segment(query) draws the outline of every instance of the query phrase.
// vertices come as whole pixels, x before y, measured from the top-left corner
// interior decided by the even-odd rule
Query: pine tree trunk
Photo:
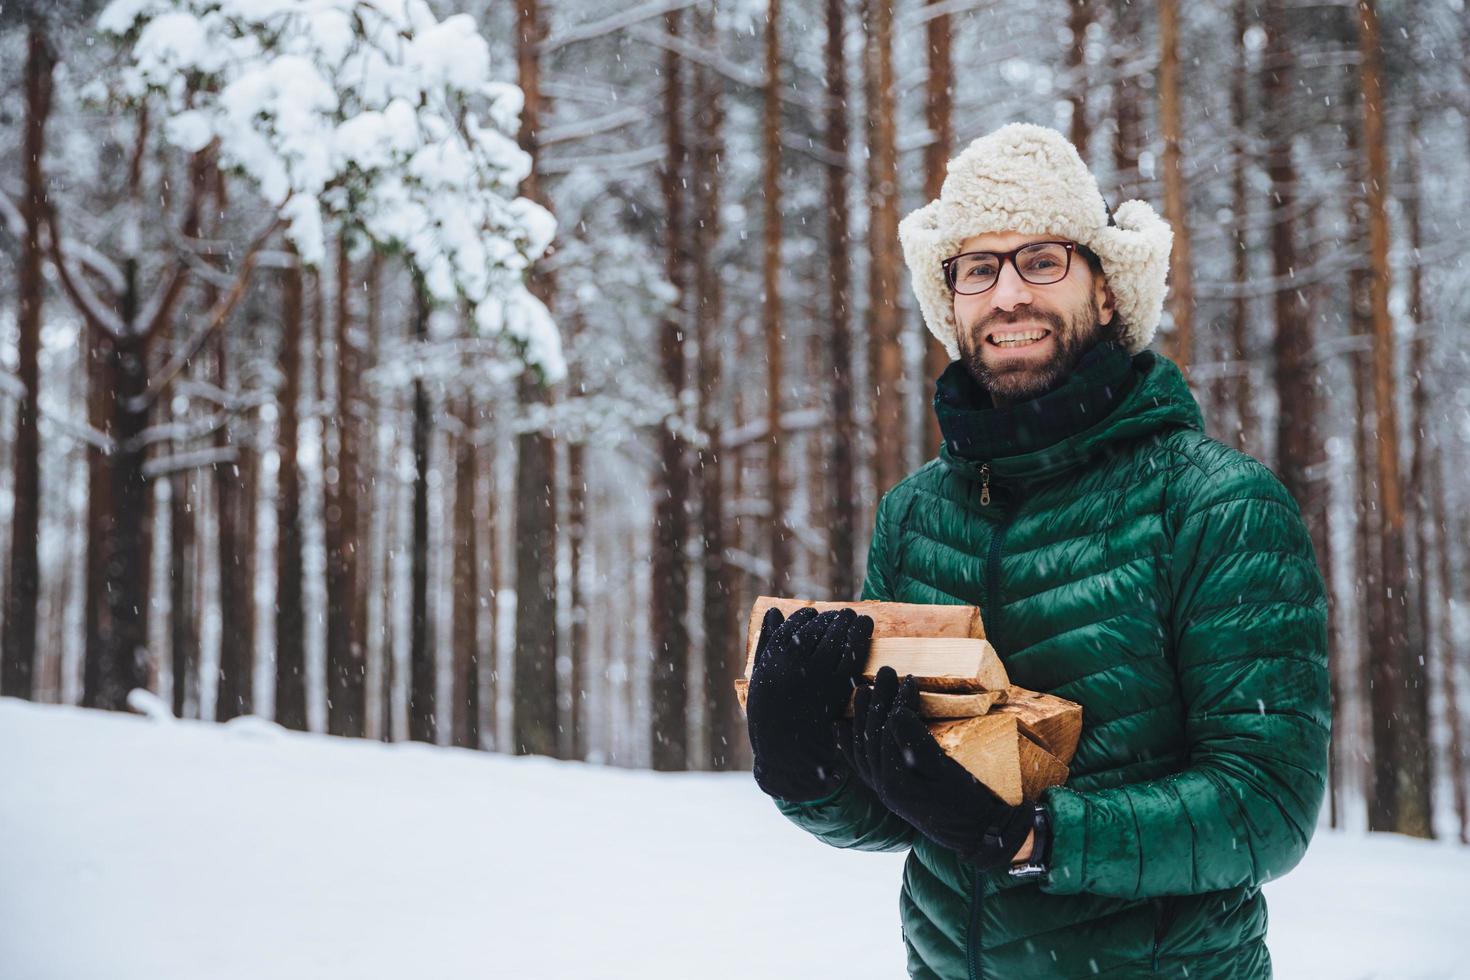
[[[305,731],[307,724],[305,682],[305,651],[302,561],[303,536],[300,511],[299,416],[303,366],[301,352],[304,312],[303,271],[297,263],[282,272],[280,372],[283,384],[278,398],[279,434],[277,577],[275,631],[276,652],[274,721],[288,728]]]
[[[571,695],[570,719],[572,759],[587,760],[590,749],[589,711],[590,687],[593,682],[589,641],[587,598],[583,586],[583,566],[587,559],[587,493],[583,441],[571,441],[567,447],[567,482],[569,560],[570,570],[572,650],[569,684]]]
[[[353,289],[353,274],[345,240],[340,237],[337,244],[336,300],[335,309],[336,391],[335,414],[330,430],[335,434],[335,479],[325,480],[325,539],[326,545],[328,730],[331,734],[360,737],[365,733],[365,653],[359,585],[359,534],[358,497],[362,486],[357,445],[358,428],[354,410],[362,364],[353,336],[351,296]],[[329,431],[324,425],[324,440]]]
[[[660,333],[661,378],[674,401],[674,416],[662,426],[659,435],[660,466],[655,478],[654,495],[651,631],[653,658],[651,723],[654,770],[675,771],[687,769],[689,638],[685,617],[688,605],[688,569],[684,551],[688,533],[687,499],[689,482],[685,443],[681,433],[682,397],[686,383],[683,306],[686,249],[683,204],[687,150],[683,136],[680,57],[666,50],[663,69],[666,158],[661,178],[665,209],[665,274],[677,297],[665,314]],[[679,13],[666,14],[667,31],[674,37],[680,36]]]
[[[769,549],[771,565],[770,587],[776,595],[789,595],[791,588],[792,537],[789,523],[781,423],[784,383],[784,344],[780,287],[782,224],[782,205],[780,195],[781,148],[780,143],[780,0],[768,0],[765,54],[766,82],[762,123],[762,164],[764,205],[762,322],[765,336],[767,405],[766,492],[771,509]]]
[[[1087,100],[1088,86],[1085,53],[1087,31],[1095,16],[1091,0],[1068,0],[1069,9],[1068,24],[1070,39],[1065,59],[1068,75],[1068,100],[1071,105],[1070,138],[1084,162],[1089,161],[1090,129]]]
[[[1251,159],[1248,136],[1250,122],[1248,97],[1250,80],[1247,51],[1244,40],[1248,26],[1247,5],[1252,0],[1234,0],[1233,11],[1236,65],[1232,80],[1231,99],[1234,144],[1231,183],[1234,248],[1232,255],[1232,280],[1236,290],[1232,305],[1228,360],[1233,371],[1220,377],[1233,379],[1233,386],[1222,385],[1217,405],[1224,404],[1227,390],[1236,410],[1235,446],[1242,451],[1259,453],[1259,422],[1247,353],[1253,349],[1250,340],[1250,310],[1246,292],[1250,277],[1250,235],[1248,229],[1251,214],[1248,175]]]
[[[479,645],[479,611],[482,601],[478,574],[476,518],[477,472],[474,413],[469,395],[461,399],[457,414],[463,426],[455,444],[453,595],[453,661],[454,665],[452,727],[452,745],[479,749],[479,684],[481,659]]]
[[[883,0],[868,0],[865,76],[870,137],[868,183],[870,215],[869,238],[870,259],[868,329],[870,384],[873,401],[873,472],[876,492],[880,495],[898,483],[905,473],[905,416],[902,398],[902,357],[898,303],[898,288],[903,266],[898,250],[898,185],[891,5]]]
[[[725,522],[725,457],[719,447],[723,432],[724,348],[726,326],[720,285],[721,181],[724,152],[722,137],[724,99],[721,78],[712,68],[701,66],[695,70],[693,108],[696,128],[691,182],[695,192],[694,237],[694,329],[698,334],[696,409],[698,429],[706,437],[696,456],[699,487],[703,590],[701,613],[704,639],[704,694],[707,730],[707,766],[715,771],[736,768],[740,763],[738,747],[744,744],[743,724],[731,685],[744,668],[739,649],[733,568],[726,560],[728,534]],[[718,43],[713,0],[697,8],[699,43],[713,51]]]
[[[1160,40],[1159,102],[1163,145],[1163,175],[1166,218],[1173,228],[1174,236],[1170,260],[1170,309],[1173,328],[1168,353],[1188,378],[1194,354],[1194,306],[1188,212],[1181,161],[1183,136],[1180,104],[1179,35],[1178,0],[1158,0]]]
[[[1375,0],[1358,0],[1358,13],[1364,149],[1366,156],[1371,278],[1369,284],[1373,329],[1374,401],[1377,420],[1377,469],[1381,522],[1381,595],[1375,597],[1381,606],[1387,647],[1374,650],[1374,689],[1387,688],[1390,712],[1373,720],[1384,729],[1376,744],[1374,804],[1370,811],[1370,830],[1388,830],[1424,837],[1430,835],[1429,786],[1415,783],[1415,756],[1427,751],[1425,718],[1415,716],[1413,692],[1424,683],[1423,665],[1409,655],[1406,642],[1407,563],[1405,521],[1399,463],[1397,412],[1393,364],[1394,346],[1388,302],[1390,278],[1387,200],[1389,179],[1384,126],[1378,26]]]
[[[953,68],[951,48],[952,33],[950,15],[943,14],[933,17],[927,22],[929,73],[926,83],[926,120],[933,140],[925,149],[925,199],[930,200],[940,197],[948,160],[953,152],[954,136],[952,117],[953,105]],[[916,405],[924,422],[925,439],[922,456],[926,459],[936,454],[943,438],[932,405],[936,381],[950,363],[949,354],[941,343],[925,329],[925,371]],[[842,591],[834,590],[834,596],[856,595],[850,580]],[[845,160],[845,117],[840,117],[844,139],[842,152]],[[846,234],[844,185],[843,218],[844,240]],[[842,69],[839,36],[838,71]],[[829,34],[828,47],[830,60],[833,42]],[[930,0],[930,4],[937,6],[947,0]]]
[[[1409,430],[1412,441],[1406,518],[1413,531],[1413,567],[1409,584],[1414,600],[1405,650],[1411,685],[1405,690],[1410,730],[1405,737],[1409,746],[1407,784],[1422,800],[1424,836],[1434,837],[1432,821],[1435,778],[1429,729],[1430,701],[1428,666],[1433,660],[1433,647],[1445,625],[1435,625],[1431,589],[1434,576],[1432,555],[1443,539],[1432,522],[1430,499],[1433,483],[1429,469],[1437,440],[1430,412],[1430,393],[1425,376],[1436,362],[1429,341],[1421,265],[1417,261],[1409,265],[1409,315],[1416,328],[1410,351],[1410,363],[1417,366],[1410,376],[1412,423]],[[1411,254],[1418,257],[1423,246],[1420,207],[1419,128],[1417,116],[1411,116],[1404,143],[1406,150],[1405,168],[1410,182],[1401,200]]]
[[[1130,60],[1138,52],[1139,16],[1141,5],[1129,0],[1114,1],[1113,8],[1113,69],[1114,77],[1111,96],[1114,108],[1115,126],[1112,143],[1115,202],[1137,196],[1137,189],[1141,182],[1138,166],[1139,151],[1142,143],[1140,109],[1144,94],[1126,73]]]
[[[539,430],[519,434],[516,468],[516,601],[513,741],[516,754],[559,755],[559,720],[556,667],[556,549],[554,448],[550,437]],[[519,80],[524,96],[519,142],[532,159],[531,172],[520,188],[523,196],[544,203],[537,170],[540,121],[546,108],[540,85],[540,67],[537,48],[545,33],[538,0],[522,0],[517,10]],[[528,373],[521,378],[519,395],[524,409],[550,402],[549,389]],[[555,287],[545,269],[537,269],[529,280],[532,292],[549,305]]]
[[[252,682],[254,657],[253,544],[250,515],[255,503],[254,467],[246,441],[222,426],[216,433],[216,448],[227,449],[233,444],[235,462],[214,467],[217,506],[220,589],[221,642],[216,717],[220,722],[253,712]],[[216,382],[222,391],[231,391],[227,367],[226,332],[222,330],[216,339],[217,375]]]
[[[428,478],[431,426],[429,398],[424,379],[416,376],[413,387],[412,428],[412,449],[414,464],[414,478],[412,494],[411,565],[411,626],[410,647],[409,736],[411,740],[434,743],[437,739],[436,671],[434,645],[431,637],[428,586],[429,567]],[[415,307],[414,338],[421,347],[427,336],[427,325],[430,309],[425,285],[415,277]]]
[[[5,582],[3,632],[0,636],[0,694],[28,699],[33,697],[33,673],[36,657],[37,608],[40,595],[40,574],[37,550],[40,517],[39,362],[41,317],[44,292],[41,228],[45,214],[46,188],[42,165],[45,149],[45,128],[51,109],[53,54],[48,41],[38,28],[28,34],[25,73],[26,109],[23,152],[24,190],[21,207],[24,228],[17,281],[17,316],[18,336],[16,377],[23,389],[16,410],[10,568]]]

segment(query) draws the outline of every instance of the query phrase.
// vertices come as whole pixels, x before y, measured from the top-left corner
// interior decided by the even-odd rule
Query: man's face
[[[998,280],[990,290],[976,295],[952,294],[960,356],[971,376],[988,391],[998,407],[1037,397],[1052,389],[1074,369],[1081,356],[1100,340],[1114,316],[1114,300],[1102,276],[1093,274],[1084,255],[1074,252],[1066,277],[1050,285],[1033,285],[1022,279],[1011,261],[1002,264]],[[1056,236],[1028,235],[1006,232],[974,236],[963,241],[958,252],[1006,252],[1033,242],[1058,240]]]

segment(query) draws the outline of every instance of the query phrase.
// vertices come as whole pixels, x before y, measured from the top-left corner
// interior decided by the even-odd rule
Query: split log
[[[874,620],[873,638],[918,637],[986,639],[978,607],[970,605],[930,605],[879,601],[823,602],[802,599],[761,596],[755,601],[748,621],[746,678],[750,676],[761,625],[767,610],[778,607],[786,618],[799,609],[809,606],[819,612],[849,608]]]
[[[1012,686],[1004,703],[997,705],[993,711],[1014,717],[1020,730],[1064,764],[1070,765],[1079,741],[1082,725],[1082,706],[1059,697]]]
[[[919,695],[921,718],[941,720],[968,718],[984,714],[1008,697],[1008,690],[996,690],[970,694],[921,691]],[[748,694],[749,681],[742,678],[735,681],[736,694],[741,710],[745,711]],[[852,717],[853,707],[850,701],[845,715]],[[1022,690],[1013,686],[1010,690]]]
[[[940,746],[979,781],[1010,805],[1019,805],[1023,800],[1035,802],[1046,788],[1064,783],[1068,773],[1067,765],[1035,743],[1020,730],[1016,716],[994,711],[984,716],[958,721],[941,722],[929,726]]]

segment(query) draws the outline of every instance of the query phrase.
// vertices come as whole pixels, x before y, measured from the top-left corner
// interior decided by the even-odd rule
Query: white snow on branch
[[[99,16],[98,27],[128,47],[130,58],[106,87],[116,101],[160,105],[164,138],[186,152],[215,146],[222,166],[246,177],[288,222],[287,235],[308,265],[324,261],[329,230],[342,229],[355,249],[402,252],[428,297],[438,306],[471,305],[481,332],[507,342],[515,359],[554,382],[566,373],[559,334],[547,309],[526,290],[526,275],[555,235],[555,220],[543,207],[516,194],[529,172],[530,158],[515,142],[524,97],[518,87],[494,80],[489,45],[470,16],[459,13],[439,21],[425,0],[112,0]]]

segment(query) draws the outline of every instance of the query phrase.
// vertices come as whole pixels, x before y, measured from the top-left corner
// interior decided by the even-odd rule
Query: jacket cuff
[[[779,798],[775,798],[776,804],[783,812],[803,807],[815,807],[824,805],[833,801],[847,788],[852,776],[851,772],[846,772],[836,788],[829,794],[819,799],[811,801],[792,801]]]
[[[1042,798],[1050,825],[1050,856],[1047,875],[1038,883],[1041,891],[1053,894],[1076,894],[1084,891],[1086,852],[1085,832],[1086,822],[1086,803],[1078,792],[1059,787],[1053,787],[1045,791]]]

